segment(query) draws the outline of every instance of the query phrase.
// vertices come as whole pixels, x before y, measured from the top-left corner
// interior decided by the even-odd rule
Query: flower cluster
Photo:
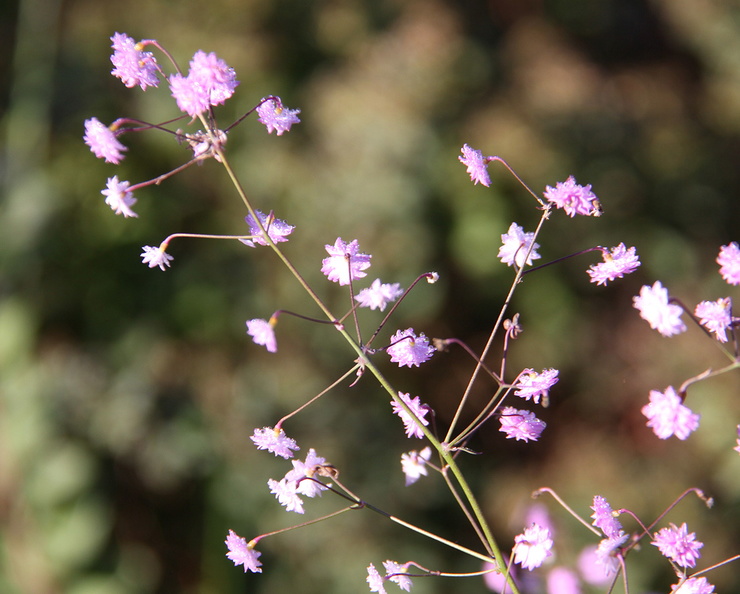
[[[245,217],[248,233],[224,236],[175,233],[156,246],[144,246],[140,258],[151,268],[167,269],[174,258],[166,252],[172,239],[182,237],[238,240],[250,248],[266,247],[283,262],[325,317],[320,320],[278,308],[268,319],[253,318],[246,321],[246,334],[272,354],[279,350],[275,330],[280,315],[292,315],[306,322],[320,322],[342,335],[351,349],[346,375],[271,426],[256,427],[250,437],[255,447],[292,463],[282,478],[266,480],[269,491],[286,511],[304,515],[306,500],[329,493],[348,506],[342,511],[367,509],[425,535],[430,534],[373,506],[339,482],[339,470],[309,447],[303,461],[294,457],[301,448],[281,427],[296,415],[351,376],[356,377],[350,387],[372,375],[391,400],[391,412],[401,420],[405,437],[424,440],[418,449],[400,454],[401,475],[407,488],[436,470],[484,543],[484,554],[434,535],[439,542],[483,560],[486,573],[497,574],[517,593],[515,574],[550,565],[547,578],[549,592],[578,592],[579,573],[565,567],[553,567],[556,532],[546,516],[529,518],[522,533],[515,537],[510,552],[515,571],[505,565],[480,506],[458,465],[457,458],[472,452],[470,439],[492,420],[498,420],[500,433],[517,442],[538,441],[547,425],[532,412],[507,405],[506,399],[515,396],[546,409],[560,377],[560,370],[526,368],[514,376],[507,356],[520,331],[519,314],[505,319],[511,296],[525,275],[596,250],[604,260],[585,269],[591,283],[601,287],[636,271],[642,265],[635,249],[622,242],[613,247],[593,246],[534,265],[548,251],[537,242],[540,228],[558,208],[570,217],[600,217],[604,211],[590,184],[580,186],[573,175],[545,189],[541,196],[530,190],[501,157],[488,156],[464,143],[459,158],[474,185],[491,186],[488,164],[501,163],[535,199],[542,218],[533,232],[509,220],[494,231],[502,240],[497,256],[512,278],[511,292],[482,352],[477,352],[458,338],[432,338],[412,327],[396,330],[381,348],[372,343],[393,317],[422,277],[435,283],[437,273],[423,273],[404,290],[399,282],[383,283],[379,277],[363,288],[373,256],[360,250],[359,240],[346,241],[340,237],[324,247],[327,257],[314,259],[314,271],[333,292],[346,292],[345,312],[337,316],[290,262],[285,246],[296,227],[276,217],[274,211],[257,210],[236,181],[234,185],[249,214]],[[85,121],[84,141],[95,156],[117,166],[129,149],[120,141],[124,133],[153,129],[171,133],[174,139],[189,146],[193,156],[186,164],[152,180],[133,185],[113,175],[102,192],[108,207],[125,218],[137,218],[135,190],[160,182],[188,166],[212,157],[233,175],[226,156],[227,133],[253,111],[268,133],[282,136],[298,123],[300,110],[286,108],[279,97],[267,96],[230,127],[218,128],[214,110],[233,96],[239,84],[234,70],[215,54],[199,50],[191,58],[185,75],[156,40],[136,41],[123,33],[112,35],[112,74],[129,87],[139,86],[143,91],[165,81],[179,111],[204,125],[202,130],[188,132],[168,130],[165,125],[120,119],[107,126],[93,116]],[[652,534],[654,524],[640,524],[640,532],[627,533],[614,512],[604,496],[593,497],[592,531],[599,537],[581,555],[579,567],[583,580],[595,585],[625,572],[625,558],[646,537],[680,573],[673,594],[710,593],[715,588],[703,577],[686,573],[697,564],[703,545],[684,523],[663,528]],[[648,324],[666,338],[687,332],[684,313],[724,352],[737,340],[735,333],[740,320],[734,316],[731,296],[701,302],[689,311],[658,281],[642,287],[631,303]],[[476,366],[454,412],[440,420],[422,398],[394,388],[383,371],[389,362],[412,371],[453,346],[461,346]],[[736,352],[730,366],[715,373],[710,369],[676,389],[652,390],[641,411],[657,438],[686,440],[699,426],[700,417],[685,405],[688,387],[699,379],[738,368]],[[408,592],[412,586],[411,566],[428,575],[444,575],[442,571],[426,569],[414,561],[403,563],[384,561],[385,576],[369,563],[366,581],[371,592],[385,593],[389,582]],[[226,537],[227,558],[255,574],[262,571],[256,546],[262,538],[306,526],[314,521],[259,536],[248,542],[230,529]],[[730,285],[740,285],[740,247],[736,242],[721,246],[717,260],[721,277]],[[479,375],[494,384],[490,400],[471,413],[474,399],[467,399]],[[370,338],[364,335],[364,317],[378,316],[393,304]],[[161,51],[175,70],[168,75],[148,48]],[[500,365],[490,365],[494,345],[500,346]],[[466,416],[472,420],[463,429],[460,419]],[[737,448],[740,453],[740,428],[737,424]],[[438,425],[450,421],[442,434]]]
[[[161,50],[165,56],[169,57],[156,40],[143,40],[138,42],[124,33],[115,33],[111,38],[113,52],[111,56],[113,67],[111,74],[120,79],[126,87],[138,86],[143,90],[152,87],[158,87],[161,81],[166,80],[178,109],[193,119],[200,118],[208,127],[206,132],[185,133],[180,131],[169,131],[161,124],[148,124],[135,120],[120,119],[107,126],[94,116],[84,121],[84,140],[95,156],[113,164],[120,164],[128,148],[119,140],[124,133],[156,128],[171,133],[176,140],[186,142],[193,150],[193,163],[212,156],[219,160],[227,138],[226,132],[217,128],[211,108],[224,104],[234,93],[239,84],[234,69],[212,52],[197,51],[190,61],[187,75],[181,74],[175,62],[171,61],[174,72],[168,76],[151,51],[144,51],[149,46]],[[127,217],[138,216],[132,209],[137,200],[132,192],[143,187],[160,182],[171,174],[165,174],[153,180],[133,185],[115,176],[109,178],[105,189],[101,193],[106,197],[105,201],[115,213]],[[266,126],[269,133],[275,130],[279,136],[290,130],[293,124],[299,123],[298,110],[292,110],[284,107],[280,98],[270,96],[263,99],[254,109],[258,112],[258,120]],[[153,262],[150,249],[144,248],[144,263],[164,270],[170,261],[160,257]],[[278,234],[282,230],[278,224]]]

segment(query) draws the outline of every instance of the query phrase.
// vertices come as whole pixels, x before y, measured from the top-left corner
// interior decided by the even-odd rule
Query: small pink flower
[[[295,227],[286,223],[286,222],[271,215],[269,217],[257,209],[256,213],[259,219],[271,240],[275,243],[285,242],[288,241],[287,236],[291,234]],[[255,247],[256,244],[263,246],[269,245],[265,239],[262,232],[251,214],[244,218],[250,229],[251,239],[240,239],[241,242],[250,247]]]
[[[516,265],[517,268],[522,268],[524,265],[531,266],[533,261],[541,257],[536,251],[539,246],[534,240],[535,234],[531,232],[525,233],[522,227],[513,222],[509,228],[507,233],[501,235],[502,245],[499,250],[497,257],[504,263],[510,266]]]
[[[536,524],[532,524],[531,526],[525,529],[523,533],[515,537],[515,545],[513,550],[514,558],[514,562],[520,564],[523,568],[531,570],[539,566],[544,562],[546,558],[552,556],[552,550],[553,542],[550,536],[550,531]]]
[[[268,483],[271,493],[275,494],[280,504],[290,511],[300,514],[304,514],[303,501],[300,495],[312,498],[320,495],[327,488],[316,481],[310,479],[314,474],[317,467],[326,465],[326,460],[316,454],[312,447],[308,452],[305,461],[291,460],[293,467],[280,481],[269,479]]]
[[[588,216],[599,216],[601,213],[601,208],[597,198],[591,190],[591,185],[582,186],[577,184],[573,176],[569,176],[565,182],[558,182],[555,188],[547,186],[544,197],[558,207],[563,209],[567,215],[574,217],[576,214]]]
[[[149,268],[159,267],[163,272],[170,266],[170,262],[175,258],[165,252],[165,248],[160,245],[159,247],[147,246],[143,246],[143,251],[141,255],[143,264],[148,264]]]
[[[234,69],[229,66],[213,52],[209,53],[199,50],[194,55],[189,65],[189,72],[188,77],[195,81],[197,85],[203,89],[207,96],[209,104],[213,106],[221,105],[232,96],[236,88],[239,84]]]
[[[247,543],[245,539],[237,535],[233,530],[229,530],[225,543],[229,552],[225,555],[237,565],[243,565],[245,574],[248,570],[257,573],[263,572],[260,568],[262,564],[258,559],[262,554],[254,549],[254,543]]]
[[[369,586],[370,592],[375,592],[379,594],[386,594],[386,591],[384,587],[384,580],[372,563],[367,567],[368,575],[366,579]]]
[[[732,322],[731,310],[732,308],[732,300],[728,297],[716,300],[715,302],[709,301],[703,301],[698,304],[695,309],[695,315],[700,319],[700,323],[710,331],[714,333],[718,341],[723,342],[727,342],[727,330],[731,328]]]
[[[655,535],[652,544],[657,547],[663,555],[682,567],[694,567],[697,560],[700,556],[699,550],[704,546],[702,542],[697,541],[695,533],[688,533],[687,524],[683,523],[680,527],[670,524],[669,527],[659,530]]]
[[[194,79],[179,73],[171,74],[168,80],[171,94],[176,101],[178,108],[192,118],[195,118],[209,109],[210,105],[209,97],[205,89],[201,88]]]
[[[680,583],[671,586],[671,594],[713,594],[715,587],[710,583],[709,583],[705,577],[691,577]]]
[[[387,305],[397,299],[404,292],[399,283],[387,284],[381,283],[380,279],[376,279],[371,286],[361,290],[355,297],[361,307],[367,307],[373,310],[378,309],[383,312]]]
[[[680,318],[683,311],[680,306],[669,303],[668,291],[662,285],[659,280],[651,286],[646,285],[641,288],[639,296],[633,297],[633,305],[640,312],[640,316],[648,322],[652,328],[667,337],[684,332],[687,328]]]
[[[366,276],[365,270],[371,266],[370,258],[373,256],[359,252],[359,245],[356,239],[348,243],[344,242],[341,238],[337,238],[334,245],[324,245],[329,256],[322,261],[322,265],[321,272],[326,275],[329,280],[337,283],[341,286],[348,285],[351,280],[356,280]]]
[[[593,504],[591,508],[594,512],[591,517],[594,518],[593,525],[601,529],[605,536],[609,538],[622,534],[622,524],[613,516],[613,511],[611,507],[604,497],[596,495],[593,500]]]
[[[265,346],[268,352],[274,353],[277,352],[277,343],[274,328],[276,322],[276,318],[272,318],[268,321],[263,319],[253,319],[246,322],[247,330],[247,334],[251,336],[256,344]]]
[[[268,133],[275,131],[278,136],[290,130],[291,126],[301,122],[297,115],[302,110],[285,108],[279,98],[263,100],[263,101],[256,110],[259,116],[258,121],[266,126]]]
[[[518,410],[512,407],[506,407],[501,410],[500,422],[501,426],[499,430],[506,433],[507,438],[513,438],[527,442],[531,440],[536,442],[546,427],[546,423],[537,418],[532,412],[524,410]]]
[[[294,439],[288,437],[282,428],[276,431],[273,427],[265,427],[261,429],[256,428],[253,434],[250,438],[259,450],[266,450],[278,456],[288,459],[293,458],[293,450],[300,450]]]
[[[390,355],[391,362],[398,363],[399,367],[408,366],[417,366],[429,360],[437,350],[430,345],[427,337],[422,332],[417,336],[412,327],[403,331],[399,330],[391,337],[391,344],[386,348],[386,352]]]
[[[177,103],[179,109],[193,118],[205,112],[212,106],[223,104],[233,93],[238,83],[234,70],[230,67],[214,53],[207,54],[199,50],[190,62],[188,75],[184,76],[179,73],[174,74],[169,77],[170,90]]]
[[[124,34],[116,33],[110,38],[114,52],[111,58],[114,68],[111,73],[120,79],[129,88],[139,85],[143,91],[148,86],[157,87],[159,82],[158,76],[159,68],[156,60],[151,52],[145,52],[140,49],[145,42],[136,43],[134,39]]]
[[[420,451],[422,452],[413,451],[402,454],[401,461],[402,471],[405,476],[405,486],[409,486],[414,483],[422,476],[427,476],[428,472],[426,465],[431,456],[432,450],[427,446]]]
[[[591,281],[599,285],[605,285],[610,281],[620,278],[635,271],[641,264],[638,257],[635,252],[635,247],[626,248],[625,243],[620,243],[619,245],[608,250],[602,249],[603,262],[591,266],[587,272],[591,278]]]
[[[426,405],[421,403],[420,398],[417,396],[412,399],[408,393],[397,392],[399,397],[411,410],[415,414],[413,416],[403,409],[401,405],[394,401],[391,402],[393,413],[399,416],[404,424],[407,437],[412,437],[423,438],[424,434],[419,424],[426,426],[430,423],[424,418],[431,409]]]
[[[535,403],[539,403],[541,397],[546,400],[549,394],[549,390],[558,380],[558,370],[552,368],[543,370],[541,374],[536,373],[533,369],[529,368],[522,371],[516,384],[514,394],[528,400],[533,399]]]
[[[694,413],[687,407],[683,405],[681,399],[673,387],[669,387],[662,393],[656,390],[651,390],[649,403],[641,408],[641,412],[648,420],[647,424],[660,439],[666,439],[674,435],[684,441],[699,425],[700,415]]]
[[[284,478],[279,481],[272,479],[268,479],[268,485],[271,493],[275,495],[281,506],[285,507],[287,511],[304,514],[303,501],[297,493],[297,484],[293,481]]]
[[[296,482],[296,492],[302,495],[313,498],[320,495],[326,488],[317,482],[312,480],[301,480],[305,478],[313,476],[316,468],[327,464],[325,458],[318,456],[314,449],[310,447],[304,461],[298,460],[290,460],[294,468],[284,475],[286,480]]]
[[[464,144],[461,150],[463,156],[458,156],[459,161],[467,166],[467,171],[471,179],[475,185],[479,183],[485,186],[490,186],[490,179],[486,165],[488,161],[483,156],[481,151],[473,149],[468,145]]]
[[[407,575],[408,571],[408,566],[405,564],[400,564],[391,560],[387,560],[383,562],[386,573],[385,579],[386,579],[397,584],[401,590],[409,592],[413,584],[412,583],[411,578]]]
[[[720,266],[720,273],[723,279],[728,283],[734,285],[740,284],[740,248],[737,242],[733,242],[727,245],[721,246],[719,254],[716,261]]]
[[[107,163],[119,164],[124,157],[123,152],[129,149],[118,141],[114,132],[108,127],[101,123],[98,119],[94,117],[84,121],[85,129],[84,140],[96,157],[100,158],[104,158]]]
[[[107,179],[107,188],[100,193],[106,197],[105,202],[118,215],[122,214],[125,218],[138,216],[131,208],[137,201],[132,192],[128,190],[129,185],[129,181],[119,181],[117,176]]]
[[[620,557],[621,553],[620,548],[628,539],[628,535],[621,531],[616,534],[601,541],[595,552],[595,563],[602,566],[604,571],[604,576],[610,576],[615,574],[620,568]]]

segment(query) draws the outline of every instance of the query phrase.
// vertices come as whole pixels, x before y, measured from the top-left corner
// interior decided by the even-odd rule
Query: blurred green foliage
[[[178,115],[167,89],[127,89],[109,75],[109,37],[116,31],[160,41],[184,66],[196,50],[214,51],[236,70],[242,85],[217,115],[225,125],[270,93],[280,95],[288,106],[301,109],[302,124],[278,139],[249,118],[230,134],[229,155],[254,203],[298,226],[285,251],[321,295],[341,311],[347,297],[319,273],[324,244],[355,237],[374,258],[369,277],[407,285],[421,272],[437,270],[442,281],[418,287],[399,310],[393,328],[415,327],[433,336],[455,336],[480,349],[500,308],[512,272],[496,260],[500,237],[513,219],[530,230],[538,218],[532,200],[507,172],[493,164],[491,189],[472,185],[456,157],[463,142],[506,159],[536,192],[570,175],[593,185],[607,213],[600,219],[572,220],[556,212],[539,239],[544,261],[596,245],[635,244],[644,264],[636,274],[604,289],[589,285],[584,271],[594,258],[585,256],[528,276],[514,303],[526,330],[510,353],[510,369],[556,367],[561,371],[541,443],[507,443],[492,426],[470,445],[479,452],[464,463],[504,547],[519,530],[531,490],[550,485],[586,516],[594,493],[651,520],[685,488],[698,485],[718,500],[712,512],[690,499],[669,517],[697,532],[708,565],[740,550],[740,459],[731,449],[740,412],[738,377],[722,378],[691,388],[689,405],[702,415],[702,428],[686,442],[658,442],[639,413],[650,389],[663,389],[722,361],[697,329],[668,341],[649,330],[630,305],[641,285],[659,279],[688,304],[729,294],[713,263],[720,245],[740,238],[740,16],[732,0],[465,1],[447,0],[156,0],[121,2],[23,0],[0,7],[1,132],[0,277],[0,592],[23,593],[117,594],[183,592],[363,592],[366,564],[411,559],[444,571],[476,571],[479,565],[359,512],[262,541],[264,574],[245,576],[224,557],[227,528],[249,538],[294,522],[268,493],[265,482],[286,472],[286,463],[255,451],[248,438],[254,427],[271,425],[343,374],[354,357],[331,330],[286,317],[279,320],[279,354],[267,354],[244,335],[244,321],[283,308],[313,316],[315,309],[267,250],[250,250],[234,242],[174,241],[174,266],[165,273],[142,266],[138,253],[173,232],[242,233],[244,210],[219,165],[209,162],[137,193],[139,219],[116,218],[99,196],[109,175],[136,182],[167,172],[188,158],[185,148],[154,132],[126,136],[127,159],[117,168],[95,159],[82,142],[83,120],[95,116],[107,123],[123,115],[156,122]],[[347,485],[383,509],[473,547],[474,536],[436,478],[405,489],[397,460],[409,447],[380,390],[367,377],[357,387],[337,389],[286,426],[288,433],[338,466]],[[416,370],[387,370],[398,386],[431,404],[444,427],[473,367],[455,350]],[[665,591],[672,578],[653,551],[644,550],[629,564],[634,591]],[[559,525],[558,561],[569,565],[590,536],[547,501]],[[481,580],[416,580],[417,592],[486,592]],[[720,592],[740,585],[732,566],[709,576]],[[337,501],[328,496],[307,505],[310,516],[336,509]],[[481,384],[474,397],[487,400],[491,388]]]

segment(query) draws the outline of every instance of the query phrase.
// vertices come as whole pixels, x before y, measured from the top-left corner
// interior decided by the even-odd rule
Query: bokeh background
[[[599,257],[584,255],[527,276],[512,306],[526,330],[509,353],[509,369],[557,367],[561,374],[549,409],[537,411],[549,427],[538,444],[510,443],[492,425],[476,437],[463,464],[504,547],[521,531],[533,489],[549,485],[585,517],[596,493],[650,521],[687,487],[698,486],[717,500],[712,511],[689,497],[665,521],[687,522],[705,544],[701,568],[740,552],[740,457],[733,450],[740,413],[738,376],[725,376],[692,387],[687,404],[702,415],[701,428],[685,442],[655,439],[640,413],[649,393],[726,363],[718,349],[696,328],[669,340],[650,330],[630,304],[641,285],[660,280],[688,305],[738,293],[719,278],[715,261],[719,246],[740,238],[740,10],[733,0],[133,0],[126,2],[23,0],[0,7],[1,128],[0,281],[0,591],[15,594],[365,592],[365,566],[391,558],[445,571],[476,571],[480,564],[362,511],[261,541],[263,575],[244,574],[223,556],[229,527],[249,538],[304,519],[284,511],[267,491],[266,480],[284,475],[286,463],[254,448],[248,438],[254,427],[270,425],[324,388],[350,367],[353,355],[330,328],[283,316],[277,329],[280,351],[270,355],[244,335],[244,321],[283,308],[310,315],[317,312],[269,251],[224,241],[175,240],[170,271],[150,270],[139,261],[141,245],[156,245],[171,232],[244,233],[244,210],[218,163],[209,162],[137,193],[139,219],[116,218],[99,195],[109,175],[138,182],[170,170],[188,158],[186,149],[156,131],[123,138],[130,150],[120,167],[97,161],[82,141],[84,119],[95,116],[107,123],[123,115],[161,122],[178,114],[166,89],[128,89],[110,75],[110,36],[116,31],[160,41],[184,67],[196,50],[214,51],[236,70],[242,85],[216,116],[226,125],[270,93],[301,110],[302,124],[278,139],[250,117],[231,133],[227,150],[256,206],[298,225],[285,251],[321,295],[340,311],[348,297],[319,273],[324,244],[355,237],[374,260],[368,278],[408,285],[420,272],[438,270],[441,282],[417,287],[384,334],[410,326],[431,336],[459,338],[480,349],[496,317],[513,273],[496,259],[501,236],[513,220],[531,230],[539,217],[532,199],[501,166],[491,165],[492,188],[472,185],[457,158],[462,143],[502,157],[538,192],[571,174],[593,186],[606,211],[600,219],[570,219],[557,211],[539,238],[543,262],[596,245],[634,244],[644,263],[637,273],[605,288],[590,285],[584,270]],[[358,386],[338,388],[285,426],[289,434],[339,467],[343,480],[370,503],[473,547],[474,535],[436,477],[405,489],[398,458],[411,447],[381,390],[367,377]],[[382,365],[399,388],[435,407],[440,427],[449,421],[473,366],[455,349],[416,370]],[[652,546],[630,557],[632,592],[667,592],[676,578]],[[557,563],[574,567],[578,551],[594,537],[547,499],[557,530]],[[481,578],[415,580],[414,592],[488,592]],[[737,563],[710,574],[719,592],[740,591]],[[342,503],[328,495],[308,503],[306,519],[335,509]],[[494,389],[483,380],[473,394],[484,403]],[[365,315],[366,333],[381,318]]]

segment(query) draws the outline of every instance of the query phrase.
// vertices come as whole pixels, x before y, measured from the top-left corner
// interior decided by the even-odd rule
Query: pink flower
[[[294,439],[288,437],[282,428],[276,430],[270,427],[265,427],[261,429],[256,428],[253,434],[250,438],[259,450],[266,450],[278,456],[288,459],[293,457],[293,450],[300,450]]]
[[[142,259],[142,263],[147,264],[151,268],[159,266],[162,271],[165,271],[170,265],[170,263],[174,258],[165,252],[163,247],[160,245],[159,247],[147,246],[143,246],[143,251],[141,255]]]
[[[274,328],[276,321],[274,317],[268,321],[261,319],[253,319],[246,322],[247,330],[247,334],[251,336],[256,344],[265,346],[268,352],[274,353],[277,352],[277,343]]]
[[[621,531],[616,534],[601,541],[595,552],[595,564],[603,566],[605,576],[610,576],[616,573],[620,567],[620,558],[621,552],[619,548],[627,541],[628,535]]]
[[[431,456],[432,450],[427,446],[420,451],[422,452],[413,451],[402,454],[401,461],[402,471],[406,477],[405,482],[405,486],[409,486],[414,483],[422,476],[427,476],[428,472],[426,465]]]
[[[348,285],[350,281],[365,277],[366,273],[362,272],[371,266],[370,258],[373,256],[359,252],[359,245],[356,239],[349,243],[344,242],[341,238],[337,238],[334,245],[325,245],[325,249],[330,256],[322,261],[322,265],[321,272],[326,275],[329,280],[334,282],[338,282],[340,286]]]
[[[671,586],[671,594],[713,594],[715,586],[708,582],[705,577],[692,577],[678,584]]]
[[[522,227],[513,222],[509,228],[507,233],[501,235],[502,245],[499,250],[498,257],[501,261],[509,266],[516,265],[517,268],[521,268],[525,265],[531,266],[533,261],[541,257],[536,251],[540,244],[534,243],[534,233],[525,233]]]
[[[531,526],[525,529],[523,533],[515,537],[515,545],[513,550],[514,558],[514,562],[520,564],[523,568],[531,570],[541,565],[547,557],[552,556],[552,550],[553,542],[550,536],[550,532],[547,528],[543,528],[536,524],[532,524]]]
[[[399,367],[408,366],[417,366],[429,360],[435,352],[435,348],[429,344],[427,337],[422,332],[417,336],[412,327],[403,331],[399,330],[391,337],[391,344],[386,348],[386,352],[390,355],[391,362],[398,363]]]
[[[366,579],[369,586],[370,592],[376,592],[380,594],[386,594],[386,591],[384,587],[384,580],[372,563],[367,567],[368,575]]]
[[[144,42],[136,43],[134,39],[120,33],[116,33],[111,37],[113,52],[111,59],[114,67],[110,74],[121,79],[125,86],[130,88],[138,84],[143,91],[148,86],[157,87],[159,82],[158,75],[159,67],[152,53],[141,51]]]
[[[670,385],[663,394],[655,389],[650,391],[650,402],[641,409],[642,414],[648,419],[647,424],[660,439],[666,439],[674,435],[682,440],[687,439],[691,432],[698,428],[700,415],[694,413],[687,407],[683,405],[681,399]]]
[[[84,140],[96,157],[100,158],[104,158],[106,162],[117,164],[124,158],[123,152],[129,149],[118,141],[114,132],[108,127],[101,123],[98,119],[94,117],[84,121],[85,131]]]
[[[541,374],[536,373],[533,369],[529,368],[522,371],[516,384],[514,394],[528,400],[532,397],[535,403],[539,403],[541,397],[545,400],[548,398],[549,390],[558,380],[558,370],[552,368],[543,370]]]
[[[410,408],[414,415],[410,415],[402,406],[395,401],[391,401],[393,413],[399,416],[404,424],[407,437],[412,437],[423,438],[424,434],[419,424],[426,426],[430,423],[424,418],[431,409],[426,405],[421,403],[420,398],[417,396],[411,399],[409,394],[398,392],[399,398]]]
[[[738,425],[737,428],[737,432],[736,447],[734,448],[733,449],[740,454],[740,425]]]
[[[270,488],[270,492],[276,496],[280,505],[286,508],[286,511],[290,511],[301,514],[304,514],[303,501],[299,496],[297,492],[297,485],[294,481],[290,481],[283,477],[280,481],[269,479],[267,483]]]
[[[695,533],[688,533],[687,524],[685,523],[678,527],[671,523],[668,528],[663,528],[655,534],[652,544],[657,547],[663,555],[682,567],[694,567],[698,558],[700,557],[699,549],[703,547],[703,543],[695,540]]]
[[[233,530],[229,530],[225,543],[229,552],[225,555],[237,565],[243,565],[245,574],[248,570],[257,573],[263,572],[260,568],[262,563],[257,560],[262,554],[255,550],[253,543],[247,543],[245,539],[238,536]]]
[[[707,301],[703,301],[698,304],[695,309],[695,315],[700,319],[700,323],[716,336],[718,341],[723,342],[728,342],[726,331],[732,326],[732,315],[731,317],[732,301],[728,296],[727,298],[719,299],[715,302]]]
[[[515,438],[517,441],[522,440],[526,442],[531,441],[537,441],[546,427],[546,423],[538,419],[532,412],[524,410],[518,410],[512,407],[506,407],[501,410],[500,422],[501,426],[499,430],[506,433],[507,438]]]
[[[193,79],[179,73],[171,75],[168,80],[171,94],[175,99],[178,107],[181,111],[189,115],[194,118],[208,110],[210,106],[209,96],[205,89],[199,86],[197,82]]]
[[[131,208],[137,201],[132,192],[128,190],[129,185],[129,181],[119,181],[117,176],[107,179],[107,186],[105,190],[101,191],[102,195],[106,196],[105,203],[109,205],[114,212],[118,215],[122,214],[125,218],[138,216]]]
[[[400,564],[391,560],[387,560],[383,562],[386,573],[385,579],[386,579],[397,584],[401,590],[409,592],[413,584],[412,583],[411,578],[407,575],[408,571],[408,566],[405,564]]]
[[[591,185],[582,186],[577,184],[573,176],[569,176],[565,182],[558,182],[555,188],[547,186],[544,197],[558,207],[563,209],[567,215],[574,217],[576,214],[588,216],[600,216],[601,212],[601,208],[597,198],[591,190]]]
[[[387,284],[382,284],[380,279],[376,279],[370,287],[362,289],[355,297],[361,307],[368,307],[373,310],[377,309],[384,311],[388,303],[395,301],[404,292],[399,283]]]
[[[723,279],[728,283],[734,285],[740,284],[740,248],[737,242],[733,242],[727,245],[721,246],[719,254],[716,261],[720,266],[720,273]]]
[[[292,511],[300,514],[304,514],[302,495],[311,498],[321,495],[327,488],[318,482],[310,479],[314,476],[317,467],[326,466],[326,460],[316,454],[312,447],[308,452],[305,461],[291,460],[293,467],[280,481],[269,479],[268,483],[271,493],[275,494],[280,504],[285,507],[287,511]]]
[[[188,77],[201,87],[208,98],[209,104],[213,106],[222,104],[233,95],[235,88],[239,85],[234,69],[229,66],[213,52],[209,53],[199,50],[194,55],[189,65],[189,72]]]
[[[258,121],[266,126],[268,133],[275,131],[278,136],[290,130],[291,126],[301,122],[297,115],[301,109],[288,109],[283,106],[280,98],[264,100],[256,110],[259,116]]]
[[[169,77],[170,90],[177,103],[179,109],[194,118],[208,110],[212,106],[223,104],[233,93],[238,83],[234,70],[227,65],[223,60],[218,59],[215,53],[206,54],[202,51],[197,51],[190,63],[189,73],[186,77],[179,73],[174,74]]]
[[[594,520],[593,525],[601,529],[604,534],[607,538],[612,538],[622,533],[622,524],[614,517],[612,508],[604,497],[596,495],[593,500],[593,504],[591,508],[595,513],[591,516]]]
[[[290,460],[294,468],[285,475],[285,479],[297,483],[296,492],[302,495],[313,498],[320,495],[327,488],[313,480],[301,480],[307,477],[313,477],[316,468],[327,464],[325,458],[318,456],[315,450],[311,447],[306,456],[305,461],[295,460]]]
[[[464,144],[461,150],[463,156],[458,156],[459,161],[467,166],[467,171],[474,184],[480,183],[485,186],[490,186],[490,178],[486,167],[487,161],[479,150],[472,149],[469,145]]]
[[[272,215],[268,216],[257,210],[256,213],[259,219],[271,240],[275,243],[285,242],[288,241],[287,236],[291,234],[295,227],[288,224],[284,221],[276,218]],[[250,229],[251,239],[240,239],[241,242],[250,247],[255,247],[255,244],[265,246],[269,245],[265,239],[262,232],[251,214],[244,218]]]
[[[619,245],[608,250],[602,249],[603,262],[591,266],[587,272],[591,278],[591,281],[599,285],[605,285],[610,281],[620,278],[635,271],[641,264],[638,257],[635,252],[635,247],[626,248],[624,243],[620,243]]]
[[[652,287],[646,285],[641,288],[639,296],[633,297],[633,305],[640,312],[640,316],[648,322],[652,328],[667,337],[684,332],[687,328],[680,318],[683,311],[680,306],[669,303],[668,291],[662,285],[660,281],[656,281]]]

